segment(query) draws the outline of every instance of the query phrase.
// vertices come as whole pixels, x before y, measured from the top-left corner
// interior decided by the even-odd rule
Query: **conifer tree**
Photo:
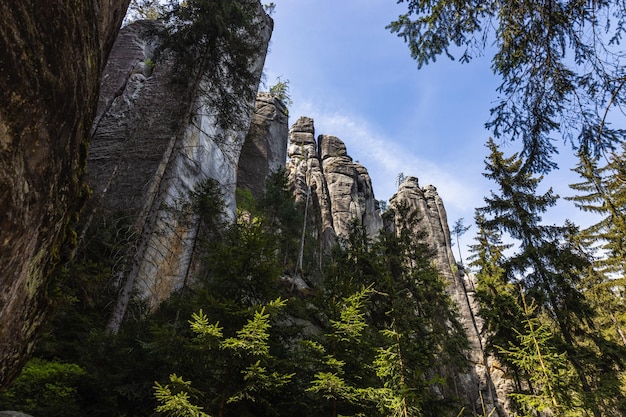
[[[250,110],[248,104],[254,101],[256,94],[255,86],[258,82],[255,75],[253,61],[259,52],[264,21],[259,16],[259,3],[248,0],[169,0],[165,6],[159,8],[167,31],[167,46],[174,50],[179,61],[180,80],[187,83],[190,77],[194,82],[192,93],[208,84],[212,89],[209,94],[204,94],[204,105],[208,105],[217,116],[217,124],[225,129],[241,124],[241,116]],[[194,115],[198,109],[190,109],[190,116]]]
[[[590,266],[590,257],[572,240],[578,229],[568,222],[563,226],[546,226],[541,224],[541,214],[555,204],[557,198],[550,190],[540,195],[535,194],[541,178],[536,178],[526,171],[520,158],[516,154],[506,159],[491,139],[487,144],[491,152],[487,159],[485,176],[495,181],[500,189],[500,194],[493,194],[485,199],[487,206],[477,209],[479,214],[485,216],[484,226],[508,233],[520,247],[504,264],[508,282],[519,282],[527,299],[541,312],[546,314],[554,324],[555,345],[559,353],[564,353],[577,375],[577,382],[569,387],[573,395],[579,395],[582,401],[582,407],[597,416],[615,412],[618,401],[610,401],[605,392],[613,391],[622,361],[615,357],[593,327],[593,313],[581,290],[582,275]],[[604,381],[598,378],[602,371],[612,376]],[[613,364],[603,369],[598,365],[608,361]]]
[[[580,408],[580,398],[576,398],[568,387],[575,375],[568,363],[565,352],[558,352],[554,344],[553,332],[549,320],[544,316],[537,314],[535,304],[527,305],[522,291],[521,298],[523,310],[522,320],[523,324],[522,332],[517,331],[517,343],[510,343],[507,347],[497,346],[501,355],[508,358],[510,362],[525,374],[527,381],[521,392],[511,394],[521,407],[525,415],[532,415],[536,412],[542,413],[547,412],[560,416],[581,414],[567,412],[575,408]]]
[[[218,375],[218,390],[215,398],[207,398],[207,407],[199,407],[190,402],[187,390],[190,384],[174,374],[170,375],[170,382],[185,385],[184,389],[173,394],[169,384],[163,385],[155,382],[155,395],[161,404],[155,410],[173,416],[206,416],[202,409],[213,409],[216,416],[222,417],[230,414],[226,410],[241,402],[254,403],[258,407],[272,407],[263,396],[267,393],[278,390],[290,381],[294,374],[285,374],[271,369],[273,358],[270,352],[269,340],[271,327],[269,310],[277,310],[286,306],[286,301],[279,298],[257,309],[247,323],[231,337],[224,337],[223,328],[217,323],[211,323],[207,315],[201,310],[193,315],[189,322],[191,329],[195,335],[195,341],[208,357],[205,359],[217,365],[213,356],[223,356],[222,352],[226,353],[226,360],[222,362],[225,369],[213,368],[212,372]],[[247,412],[245,408],[238,410],[238,414]]]
[[[476,294],[480,303],[480,316],[483,320],[487,334],[487,347],[493,350],[495,346],[505,346],[515,342],[516,330],[521,330],[521,311],[518,297],[519,293],[516,289],[514,284],[510,282],[506,272],[506,258],[503,251],[511,248],[513,244],[503,244],[501,233],[496,229],[488,227],[485,223],[485,217],[477,212],[475,219],[478,229],[478,233],[475,239],[477,243],[471,246],[472,256],[471,266],[477,269],[476,277],[477,283]]]
[[[418,232],[419,228],[420,212],[400,201],[387,213],[395,217],[396,228],[394,232],[382,231],[375,246],[381,278],[375,288],[385,296],[377,296],[373,316],[384,338],[377,359],[378,366],[385,364],[396,371],[392,372],[378,367],[385,388],[392,397],[386,401],[396,405],[395,410],[404,410],[410,415],[437,416],[450,411],[455,393],[450,388],[453,379],[463,370],[467,340],[446,291],[445,283],[433,263],[433,250],[423,241],[424,236]]]
[[[622,143],[622,150],[611,154],[607,163],[604,167],[599,166],[600,156],[591,157],[582,151],[578,153],[579,163],[574,171],[578,173],[584,181],[569,186],[578,193],[577,195],[569,198],[583,211],[593,213],[601,216],[601,220],[581,232],[581,238],[588,244],[592,245],[601,242],[606,254],[595,263],[607,273],[623,279],[626,273],[626,144]]]
[[[372,408],[372,399],[376,388],[372,384],[371,372],[368,368],[368,355],[371,351],[370,342],[366,336],[368,325],[365,320],[367,299],[371,292],[371,288],[363,288],[355,293],[343,299],[339,304],[339,314],[337,318],[330,320],[331,331],[325,335],[324,344],[316,344],[310,345],[316,348],[317,354],[322,356],[323,370],[316,373],[307,391],[317,395],[328,401],[329,406],[324,411],[333,417],[364,412]]]
[[[563,139],[592,153],[611,149],[626,138],[626,131],[609,123],[612,111],[619,115],[626,100],[626,79],[624,71],[624,57],[620,44],[626,28],[626,10],[622,2],[609,0],[599,2],[538,0],[506,1],[404,0],[406,11],[387,27],[407,42],[412,56],[420,67],[435,61],[441,56],[456,57],[467,63],[474,57],[493,52],[491,69],[503,80],[497,90],[499,95],[487,124],[497,139],[521,142],[525,166],[534,172],[545,173],[556,167],[553,156],[557,151],[557,141]]]

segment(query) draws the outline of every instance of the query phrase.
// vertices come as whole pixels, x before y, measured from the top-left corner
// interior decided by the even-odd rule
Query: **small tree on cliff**
[[[461,251],[460,241],[460,237],[468,231],[471,227],[471,225],[465,226],[463,223],[464,218],[459,218],[461,219],[456,220],[451,231],[455,236],[459,254],[459,261],[463,266],[463,259]]]
[[[278,77],[276,83],[270,87],[270,94],[271,94],[283,102],[287,107],[292,105],[293,101],[290,94],[289,80],[287,79],[283,81],[280,76]]]
[[[263,12],[258,3],[250,0],[188,0],[184,1],[170,0],[163,15],[168,34],[167,45],[177,53],[181,69],[192,69],[192,77],[195,81],[192,90],[192,95],[205,85],[210,89],[203,96],[203,104],[216,114],[218,125],[223,128],[232,128],[241,124],[242,115],[251,110],[247,103],[253,103],[256,95],[259,76],[256,72],[254,62],[260,51],[263,39],[260,35],[264,28]],[[190,74],[183,71],[180,78],[185,81]],[[198,110],[191,107],[190,116]]]

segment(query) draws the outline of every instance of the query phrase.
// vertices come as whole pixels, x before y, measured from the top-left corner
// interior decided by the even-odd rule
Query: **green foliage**
[[[298,251],[302,237],[303,213],[304,209],[297,207],[289,183],[287,172],[283,169],[270,174],[266,181],[264,194],[260,199],[258,206],[268,220],[267,227],[271,229],[274,236],[276,236],[284,270],[294,271],[298,255]],[[314,263],[310,246],[305,246],[306,253],[305,262]],[[307,242],[313,240],[310,230],[304,237]],[[307,268],[310,274],[312,268]]]
[[[271,3],[264,3],[263,6],[264,9],[267,14],[271,16],[274,13],[276,6],[274,2],[269,2]]]
[[[53,361],[47,361],[42,359],[34,358],[26,364],[17,380],[5,391],[0,394],[0,408],[17,410],[34,415],[57,416],[81,416],[79,386],[85,374],[85,370],[76,364]]]
[[[491,140],[488,145],[491,151],[486,164],[486,176],[498,184],[500,193],[485,199],[487,206],[477,209],[477,222],[480,228],[479,244],[475,246],[476,259],[475,265],[480,267],[478,296],[481,302],[481,311],[491,332],[491,343],[497,342],[501,347],[523,345],[518,348],[504,348],[499,353],[519,374],[517,398],[527,405],[532,403],[537,407],[545,407],[539,398],[527,397],[526,386],[541,381],[541,388],[550,386],[554,391],[550,399],[559,397],[558,407],[580,414],[589,413],[597,417],[601,415],[620,415],[625,398],[621,386],[620,377],[624,364],[620,356],[625,353],[624,347],[603,338],[594,324],[598,314],[592,307],[593,300],[584,293],[584,285],[588,272],[592,270],[592,260],[576,240],[578,229],[568,221],[562,226],[546,226],[541,223],[541,214],[556,203],[556,199],[551,190],[541,195],[535,194],[541,180],[524,169],[521,159],[516,155],[506,159]],[[562,375],[552,368],[543,369],[527,365],[538,357],[531,357],[528,348],[530,342],[544,343],[542,354],[566,361],[562,366],[575,372],[575,378],[557,381]],[[504,231],[517,241],[518,250],[507,258],[502,255],[504,247],[499,240]],[[544,328],[536,320],[541,317],[550,328],[551,340],[544,339]],[[538,310],[534,317],[526,307],[525,298]],[[513,282],[521,286],[520,297],[515,296],[512,287]],[[568,398],[571,402],[560,401]]]
[[[420,235],[416,231],[420,216],[406,205],[399,204],[387,213],[395,217],[398,230],[393,233],[383,231],[375,241],[370,240],[361,225],[353,223],[344,246],[336,249],[325,273],[325,285],[320,310],[330,312],[329,331],[321,341],[327,353],[323,358],[324,367],[316,374],[311,390],[332,400],[328,411],[339,414],[394,415],[399,412],[414,415],[436,416],[449,414],[456,404],[449,388],[458,374],[464,370],[467,341],[463,330],[450,303],[444,282],[432,265],[432,252],[426,245],[417,243]],[[435,392],[446,392],[446,399],[438,398]]]
[[[209,324],[208,317],[201,311],[191,317],[190,328],[196,335],[196,342],[208,349],[207,353],[214,357],[210,358],[214,365],[222,364],[225,369],[212,368],[214,372],[224,376],[220,379],[221,391],[219,403],[215,410],[218,415],[223,415],[230,404],[246,401],[254,403],[263,401],[263,394],[274,392],[289,382],[294,374],[285,374],[278,371],[269,372],[267,367],[272,365],[273,356],[270,355],[270,314],[266,309],[275,312],[286,306],[286,301],[278,298],[267,305],[260,307],[241,329],[237,330],[234,336],[223,338],[222,329],[216,324]],[[160,404],[155,411],[175,416],[206,416],[201,407],[193,405],[189,400],[190,383],[184,381],[174,373],[170,377],[170,383],[179,386],[175,394],[169,384],[164,386],[155,381],[155,396]],[[226,354],[225,361],[215,361],[215,356],[222,356]],[[216,347],[208,338],[215,338],[220,341]],[[210,403],[206,408],[212,408]]]
[[[422,415],[416,396],[416,390],[407,381],[407,367],[411,365],[405,363],[405,359],[403,349],[404,347],[403,334],[391,329],[384,329],[381,332],[388,341],[388,346],[378,348],[376,357],[373,364],[377,375],[383,384],[376,394],[379,409],[384,415],[395,416],[405,416]]]
[[[491,111],[492,116],[487,125],[497,138],[522,141],[524,147],[522,153],[525,169],[536,172],[546,172],[555,167],[552,156],[556,152],[555,135],[589,151],[609,150],[616,144],[625,139],[626,130],[610,126],[607,115],[624,105],[626,96],[623,54],[619,45],[625,30],[626,10],[618,1],[586,2],[532,0],[518,2],[482,1],[461,2],[450,0],[406,0],[408,12],[400,16],[387,27],[408,43],[412,57],[417,61],[418,67],[433,62],[442,54],[452,58],[456,55],[464,62],[493,49],[492,70],[503,78],[498,90],[500,97]]]
[[[290,95],[289,80],[283,80],[278,76],[276,84],[271,86],[269,92],[275,97],[282,101],[287,107],[293,105],[293,102]]]
[[[173,417],[209,417],[209,415],[203,412],[201,407],[196,406],[191,403],[189,399],[190,397],[187,391],[191,387],[191,383],[182,379],[175,374],[170,375],[171,386],[168,384],[163,386],[156,381],[154,386],[155,394],[155,398],[159,401],[160,405],[156,407],[155,411]],[[177,387],[177,392],[173,392],[173,387]]]
[[[403,172],[401,172],[397,174],[396,179],[396,186],[399,187],[407,178]]]
[[[574,171],[578,173],[585,182],[569,185],[579,194],[569,198],[583,211],[597,214],[601,216],[601,220],[582,231],[578,237],[585,244],[590,246],[601,244],[606,254],[597,261],[596,265],[602,269],[604,273],[624,277],[626,273],[626,213],[624,209],[626,205],[626,143],[621,143],[621,152],[614,152],[609,157],[608,163],[604,167],[599,166],[600,157],[590,157],[583,152],[579,152],[580,163]]]
[[[209,234],[218,232],[225,227],[224,217],[226,210],[223,198],[222,186],[214,179],[209,178],[198,183],[190,194],[187,200],[185,200],[180,208],[180,213],[189,215],[198,216],[200,221],[200,228]]]
[[[327,400],[333,416],[341,415],[345,413],[364,412],[372,407],[370,400],[376,389],[371,378],[371,370],[364,366],[369,360],[368,353],[371,348],[367,339],[364,334],[369,325],[365,322],[366,306],[366,299],[371,295],[371,288],[364,288],[342,299],[336,306],[338,310],[338,318],[330,320],[330,332],[326,334],[323,342],[328,346],[322,349],[324,356],[322,363],[322,369],[315,374],[306,391]]]
[[[538,413],[549,412],[559,416],[572,415],[572,411],[581,407],[580,400],[573,396],[571,390],[567,388],[572,385],[572,379],[576,377],[573,369],[569,366],[565,352],[559,352],[554,345],[553,330],[546,319],[535,315],[537,307],[533,304],[527,306],[522,295],[524,333],[517,332],[517,344],[510,343],[507,348],[499,347],[499,352],[511,363],[528,376],[528,389],[524,392],[511,394],[528,416]]]
[[[257,207],[257,202],[249,189],[245,188],[236,188],[236,202],[238,211],[243,212],[247,212],[251,214],[256,215],[260,212]]]
[[[502,237],[496,228],[487,226],[483,215],[476,214],[475,220],[479,230],[476,239],[477,243],[470,247],[473,253],[471,266],[476,267],[477,271],[476,279],[477,283],[476,295],[480,303],[480,317],[484,320],[488,341],[488,348],[492,349],[495,346],[506,346],[516,341],[515,337],[517,329],[521,329],[521,310],[518,300],[519,293],[513,283],[509,281],[506,269],[504,251],[511,248],[512,244],[506,245],[502,243]]]
[[[160,18],[164,10],[163,9],[162,0],[131,0],[126,17],[127,23],[133,21],[142,19],[149,20],[156,20]]]
[[[335,320],[331,319],[330,322],[333,329],[333,336],[339,342],[353,342],[359,339],[362,335],[363,331],[367,326],[364,320],[365,314],[364,310],[365,304],[365,299],[372,290],[369,288],[365,288],[360,291],[345,298],[342,303],[342,307],[340,313],[340,320]]]
[[[471,227],[471,225],[465,226],[463,223],[464,218],[461,218],[456,220],[451,231],[451,232],[456,238],[456,243],[458,248],[459,254],[459,262],[463,265],[463,259],[461,251],[460,237],[468,231]]]
[[[259,16],[259,3],[246,0],[171,0],[164,9],[162,19],[165,23],[168,35],[166,46],[175,51],[179,60],[180,82],[187,83],[189,79],[193,79],[192,95],[204,85],[211,85],[211,91],[203,95],[205,101],[203,105],[209,108],[211,113],[216,115],[218,125],[225,129],[232,128],[241,124],[241,116],[250,110],[249,104],[254,102],[258,82],[253,63],[261,48],[264,20]]]
[[[270,315],[265,312],[265,307],[254,313],[254,318],[250,320],[244,325],[242,329],[238,330],[235,337],[226,338],[220,346],[224,349],[231,349],[236,355],[269,356],[269,347],[268,343],[270,326],[269,319]],[[279,298],[269,303],[269,306],[275,308],[285,306],[286,302]]]
[[[191,228],[199,224],[196,254],[202,265],[194,276],[155,311],[149,313],[138,303],[133,304],[117,336],[104,331],[110,300],[115,297],[110,284],[134,235],[121,221],[99,220],[93,221],[94,234],[86,234],[88,245],[76,256],[77,263],[67,268],[67,277],[57,315],[37,353],[41,356],[78,364],[84,370],[75,399],[80,415],[102,416],[121,415],[148,416],[155,412],[175,416],[235,415],[244,416],[393,415],[401,410],[409,415],[439,416],[458,409],[451,393],[456,371],[463,368],[466,343],[445,290],[445,284],[432,265],[432,253],[424,244],[416,244],[414,231],[420,217],[406,206],[397,207],[387,214],[398,218],[398,233],[382,233],[379,239],[371,240],[362,226],[355,222],[344,244],[336,248],[325,266],[322,284],[306,291],[296,290],[280,274],[293,270],[302,230],[302,216],[290,193],[285,172],[270,176],[264,195],[256,201],[248,191],[238,191],[239,212],[233,224],[226,223],[219,186],[210,180],[198,186],[186,200],[177,201],[169,210]],[[305,264],[319,263],[319,259],[306,260],[314,251],[305,248]]]

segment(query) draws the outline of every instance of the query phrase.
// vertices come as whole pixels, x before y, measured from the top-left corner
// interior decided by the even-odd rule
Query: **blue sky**
[[[388,200],[396,190],[396,177],[401,172],[419,178],[421,186],[433,184],[444,201],[450,227],[456,219],[464,217],[466,225],[473,222],[474,208],[483,205],[483,198],[494,186],[482,176],[487,151],[484,144],[491,134],[483,127],[489,116],[489,110],[496,99],[499,80],[490,70],[490,56],[476,58],[467,65],[442,57],[436,62],[418,70],[404,41],[384,28],[407,8],[405,4],[396,4],[394,0],[275,0],[276,8],[273,16],[275,25],[265,69],[267,86],[274,84],[278,76],[289,81],[293,104],[290,108],[290,125],[300,116],[309,116],[315,120],[316,135],[329,133],[345,141],[350,156],[364,165],[372,178],[376,199]],[[572,152],[563,147],[564,162],[560,170],[550,175],[544,182],[545,187],[551,186],[562,196],[571,194],[567,185],[578,180],[569,170],[573,160],[566,156]],[[562,202],[545,217],[546,222],[559,224],[568,217],[581,225],[589,221],[568,202]],[[474,233],[473,228],[462,239],[462,245],[470,244]],[[514,143],[502,147],[507,156],[516,151]]]

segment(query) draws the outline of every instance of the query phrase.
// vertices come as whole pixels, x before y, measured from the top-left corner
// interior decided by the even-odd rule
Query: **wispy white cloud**
[[[483,192],[476,184],[471,183],[471,179],[425,158],[396,139],[388,137],[367,120],[346,111],[328,109],[309,101],[300,104],[290,111],[296,117],[303,115],[314,118],[316,134],[328,134],[339,137],[346,145],[349,155],[367,168],[373,181],[375,193],[378,199],[389,199],[397,189],[396,180],[399,173],[419,178],[421,186],[432,184],[437,188],[448,210],[459,211],[472,210],[477,201],[481,201]]]

